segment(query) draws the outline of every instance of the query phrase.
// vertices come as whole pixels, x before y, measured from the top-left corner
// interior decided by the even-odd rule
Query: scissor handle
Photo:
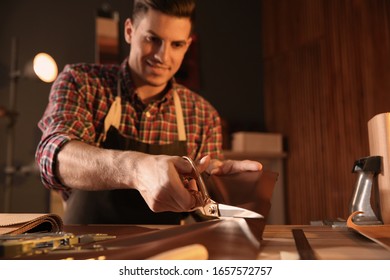
[[[210,198],[210,197],[205,184],[199,171],[195,163],[190,157],[184,156],[182,157],[187,160],[190,164],[192,168],[194,174],[194,178],[201,193],[202,194],[204,203],[205,203],[209,202]]]
[[[206,186],[200,173],[197,167],[192,159],[186,156],[182,157],[187,160],[190,164],[192,168],[193,172],[193,177],[196,181],[197,185],[199,189],[203,199],[203,203],[202,207],[198,207],[201,212],[202,217],[212,218],[219,218],[220,216],[219,208],[217,203],[211,199],[207,190]]]

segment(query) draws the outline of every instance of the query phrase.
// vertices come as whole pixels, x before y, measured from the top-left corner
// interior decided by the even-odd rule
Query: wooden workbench
[[[292,233],[292,229],[298,228],[303,230],[310,245],[314,251],[318,259],[329,260],[364,260],[368,259],[377,260],[390,260],[390,251],[352,230],[344,227],[321,226],[299,225],[301,226],[287,225],[266,225],[263,235],[263,239],[258,257],[260,259],[277,260],[281,259],[298,258],[298,255]]]
[[[292,229],[302,229],[317,259],[322,260],[390,260],[390,251],[356,232],[345,227],[298,225],[266,225],[263,232],[260,242],[246,231],[246,223],[242,228],[243,222],[238,220],[225,221],[215,220],[210,222],[195,223],[189,226],[167,226],[103,225],[65,226],[64,230],[75,234],[100,233],[115,235],[116,239],[96,243],[102,250],[91,250],[91,244],[80,250],[66,250],[54,251],[43,254],[31,256],[23,256],[22,259],[90,259],[102,256],[106,259],[144,259],[175,248],[192,244],[203,244],[209,252],[209,259],[258,259],[267,260],[300,259],[292,233]]]

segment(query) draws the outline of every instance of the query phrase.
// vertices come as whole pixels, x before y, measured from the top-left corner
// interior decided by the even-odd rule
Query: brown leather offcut
[[[0,213],[0,234],[17,234],[37,232],[57,232],[62,231],[63,224],[62,220],[59,216],[54,214],[34,213]]]
[[[205,179],[205,180],[210,192],[210,196],[217,202],[240,207],[256,212],[264,216],[265,220],[267,218],[271,208],[271,200],[275,185],[278,177],[278,173],[268,170],[263,170],[258,172],[246,172],[223,176],[217,176],[213,175]]]
[[[47,254],[41,254],[30,256],[26,256],[18,259],[42,259],[46,260],[55,259],[72,259],[76,260],[89,259],[123,260],[146,259],[158,254],[172,249],[194,244],[200,244],[207,248],[209,259],[256,259],[259,251],[260,245],[259,241],[255,238],[244,219],[233,218],[224,220],[219,219],[191,224],[182,226],[177,226],[162,230],[153,230],[149,232],[141,233],[133,235],[124,234],[112,240],[102,241],[95,244],[87,244],[76,250],[58,251],[54,251]],[[100,226],[100,233],[107,229],[112,233],[115,232],[115,226]],[[83,227],[88,231],[88,226]]]

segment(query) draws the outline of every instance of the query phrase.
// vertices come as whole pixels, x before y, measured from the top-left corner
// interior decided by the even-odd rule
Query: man
[[[52,87],[49,104],[39,124],[43,134],[37,149],[36,158],[41,170],[42,182],[49,188],[60,191],[66,204],[64,222],[72,223],[179,223],[183,212],[188,212],[198,205],[195,185],[183,183],[182,176],[191,172],[190,164],[180,156],[186,155],[197,161],[200,169],[215,174],[225,174],[248,170],[258,170],[262,168],[260,163],[249,161],[222,161],[220,120],[217,112],[206,100],[175,82],[173,76],[178,70],[191,41],[192,20],[195,7],[195,0],[135,0],[132,18],[125,21],[125,40],[131,47],[129,57],[120,65],[115,66],[83,64],[67,65]]]

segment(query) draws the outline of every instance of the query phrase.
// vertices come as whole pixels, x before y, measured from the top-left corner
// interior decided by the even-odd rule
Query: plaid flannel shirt
[[[118,76],[121,80],[122,104],[122,115],[119,130],[125,135],[142,142],[152,144],[169,144],[178,139],[175,108],[173,98],[172,89],[161,99],[150,103],[141,111],[137,110],[140,102],[133,86],[127,60],[120,65],[74,64],[66,66],[53,85],[50,93],[49,102],[43,116],[37,125],[43,133],[36,152],[36,160],[40,168],[42,183],[48,188],[60,191],[64,199],[68,198],[71,190],[60,182],[56,175],[56,157],[62,146],[69,141],[75,139],[95,145],[104,131],[104,119],[117,93],[117,86]],[[198,159],[207,154],[214,158],[222,159],[222,139],[220,119],[218,113],[210,103],[200,96],[181,85],[176,84],[173,79],[170,83],[174,85],[179,96],[183,111],[187,141],[188,156],[194,159]]]

